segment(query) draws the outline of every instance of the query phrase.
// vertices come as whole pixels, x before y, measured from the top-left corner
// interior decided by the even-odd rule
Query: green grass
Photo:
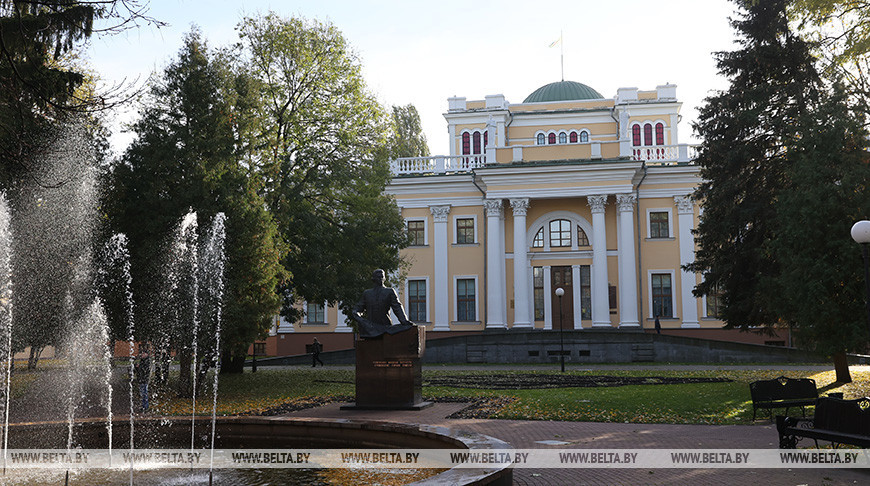
[[[691,424],[751,424],[752,410],[748,384],[754,380],[775,378],[781,376],[814,378],[822,394],[840,390],[847,399],[870,395],[870,372],[852,371],[854,382],[847,385],[834,384],[834,371],[821,372],[786,370],[735,370],[675,371],[658,367],[651,369],[572,371],[566,373],[580,375],[695,377],[726,377],[732,382],[664,385],[639,385],[591,388],[562,388],[535,390],[499,390],[424,386],[423,395],[428,398],[451,397],[510,397],[511,402],[491,410],[493,417],[502,419]],[[351,397],[354,393],[354,371],[332,368],[271,370],[262,368],[256,373],[221,376],[218,413],[226,415],[250,413],[283,404],[311,402],[314,397]],[[424,384],[429,377],[449,375],[474,374],[488,376],[496,374],[558,374],[557,368],[547,371],[519,369],[514,371],[492,370],[455,370],[437,368],[424,371]],[[161,412],[171,414],[190,414],[190,400],[159,398]],[[766,418],[766,411],[759,411],[759,419]],[[211,391],[206,394],[210,403]]]

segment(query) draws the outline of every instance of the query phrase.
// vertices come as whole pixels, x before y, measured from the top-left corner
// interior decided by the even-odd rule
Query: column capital
[[[486,211],[487,216],[500,216],[502,208],[502,199],[487,199],[483,201]]]
[[[587,197],[587,202],[591,209],[592,213],[604,213],[607,202],[608,195],[592,195]]]
[[[447,218],[450,211],[451,207],[450,205],[441,205],[437,206],[429,206],[430,211],[433,216],[433,222],[447,222]]]
[[[618,210],[621,212],[630,212],[634,210],[634,206],[636,201],[636,195],[628,193],[630,194],[618,194],[616,195]]]
[[[513,210],[513,214],[516,216],[526,216],[529,206],[529,198],[520,198],[518,199],[510,199],[510,204]]]
[[[693,213],[694,202],[690,196],[674,196],[674,201],[678,209],[679,214],[688,214]]]

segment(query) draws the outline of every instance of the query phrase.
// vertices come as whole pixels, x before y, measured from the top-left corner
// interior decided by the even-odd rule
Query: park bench
[[[814,405],[818,395],[815,381],[808,378],[795,379],[782,376],[772,380],[761,380],[750,383],[750,387],[753,409],[753,421],[755,420],[757,409],[769,409],[771,421],[773,419],[772,408],[785,408],[787,416],[789,407],[801,407],[802,413],[805,417],[804,406]]]
[[[847,444],[862,447],[870,447],[870,398],[863,398],[852,400],[830,397],[822,397],[817,400],[813,419],[782,416],[777,416],[776,421],[780,448],[796,448],[797,442],[802,438],[813,438],[817,449],[819,440],[830,441],[833,446]]]

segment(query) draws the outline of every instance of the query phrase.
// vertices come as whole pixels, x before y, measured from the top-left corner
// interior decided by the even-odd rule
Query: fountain
[[[208,452],[209,475],[178,476],[178,472],[155,471],[161,478],[176,477],[169,484],[211,483],[216,449],[311,447],[391,447],[442,448],[507,447],[504,443],[483,440],[474,435],[457,436],[435,427],[369,423],[344,420],[294,420],[285,418],[217,417],[225,258],[225,215],[216,213],[206,231],[200,231],[198,215],[192,211],[180,220],[163,277],[166,302],[185,302],[186,308],[170,305],[166,327],[152,332],[157,376],[166,379],[170,356],[189,346],[193,412],[189,418],[143,417],[135,413],[133,362],[143,310],[135,307],[126,236],[108,236],[101,259],[92,257],[97,239],[96,172],[92,163],[81,156],[89,151],[79,136],[58,136],[58,141],[38,187],[17,187],[12,204],[0,193],[0,362],[4,367],[2,374],[3,438],[4,484],[58,483],[57,475],[28,472],[23,476],[6,475],[7,452],[18,449],[52,448],[72,454],[79,448],[93,449],[134,451],[151,448],[181,447]],[[55,380],[35,387],[40,394],[31,405],[14,401],[11,396],[13,343],[17,334],[34,342],[56,344],[63,348],[66,370],[41,373]],[[123,369],[112,367],[115,349],[107,315],[107,304],[125,319],[125,348],[130,357],[125,398],[112,388],[125,388],[119,379]],[[136,484],[134,475],[148,472],[120,462],[103,471],[66,475],[67,480],[87,484]],[[482,484],[511,477],[502,467],[487,471],[450,471],[437,477],[440,483],[463,484],[472,480]],[[210,418],[196,416],[197,381],[205,378],[208,367],[213,369]],[[262,480],[225,469],[220,472],[225,481],[235,484],[259,484]],[[281,469],[268,482],[293,484]],[[109,305],[97,290],[100,285],[109,287],[113,296]],[[304,477],[294,484],[311,484],[312,476]],[[178,335],[186,336],[187,344],[180,344]],[[207,426],[209,435],[196,435]],[[129,469],[126,479],[117,475]],[[120,417],[126,407],[130,417]],[[24,337],[25,330],[37,333]],[[53,340],[40,333],[52,333]]]

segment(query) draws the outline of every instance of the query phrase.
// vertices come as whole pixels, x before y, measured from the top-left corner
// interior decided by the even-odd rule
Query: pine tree
[[[151,89],[150,96],[133,127],[137,136],[114,171],[113,190],[106,201],[116,230],[126,233],[130,239],[136,297],[143,311],[142,339],[156,337],[158,329],[167,321],[159,266],[165,263],[166,242],[182,217],[190,210],[197,211],[202,231],[218,211],[227,215],[227,258],[223,332],[225,369],[239,371],[239,359],[243,361],[250,343],[264,335],[281,303],[275,288],[284,275],[280,263],[282,246],[273,221],[258,190],[261,182],[250,174],[241,148],[238,104],[243,103],[245,96],[237,91],[236,79],[228,78],[197,31],[188,35],[176,61],[169,65]],[[184,356],[191,343],[189,337],[176,336],[173,346]],[[205,330],[199,338],[206,342],[211,334]]]
[[[730,80],[731,88],[707,99],[694,128],[703,141],[697,159],[703,180],[693,196],[704,204],[704,211],[696,231],[696,238],[699,248],[695,261],[689,268],[704,275],[704,280],[695,290],[696,296],[721,292],[723,299],[722,317],[729,327],[743,328],[775,325],[779,320],[764,290],[763,279],[776,276],[781,271],[778,256],[767,251],[765,245],[775,234],[776,198],[786,181],[788,147],[800,136],[798,124],[808,105],[819,97],[821,83],[807,45],[790,31],[786,14],[786,0],[772,0],[763,2],[739,1],[746,11],[742,19],[731,22],[740,34],[740,50],[717,53],[719,72]]]

